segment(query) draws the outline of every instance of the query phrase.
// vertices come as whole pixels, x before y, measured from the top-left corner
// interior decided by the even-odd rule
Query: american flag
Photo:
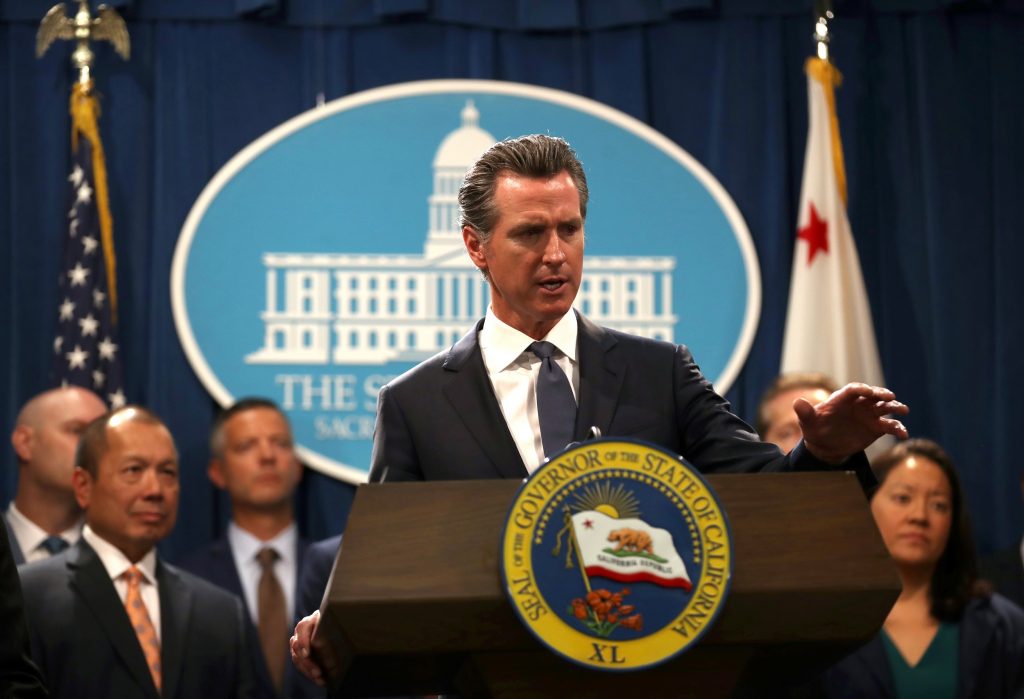
[[[68,230],[65,238],[58,284],[57,330],[53,343],[52,379],[55,385],[77,385],[93,390],[114,409],[126,404],[122,380],[121,349],[118,343],[112,309],[105,254],[104,237],[101,232],[98,197],[93,162],[94,144],[86,133],[98,134],[94,127],[85,133],[80,131],[73,152],[71,172],[68,177],[69,187]]]

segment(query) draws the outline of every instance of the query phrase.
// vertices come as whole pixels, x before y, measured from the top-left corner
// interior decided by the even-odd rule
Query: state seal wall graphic
[[[354,483],[365,481],[370,460],[377,394],[386,382],[458,341],[487,310],[490,289],[465,252],[458,221],[457,192],[467,168],[495,141],[528,133],[549,133],[565,137],[581,155],[590,186],[585,263],[576,308],[600,325],[660,340],[687,343],[718,390],[726,391],[746,358],[760,311],[760,280],[754,247],[738,209],[718,182],[687,153],[648,126],[605,105],[568,93],[514,83],[446,80],[395,85],[350,95],[283,123],[239,152],[211,179],[185,220],[171,267],[171,296],[175,323],[185,354],[203,385],[222,406],[249,394],[272,397],[290,418],[300,458],[311,467]]]
[[[713,491],[698,473],[676,455],[637,441],[606,439],[587,442],[561,453],[537,469],[525,482],[510,508],[502,540],[502,583],[520,619],[548,648],[576,663],[601,670],[626,671],[657,665],[688,649],[706,633],[723,606],[729,586],[732,565],[729,523]]]

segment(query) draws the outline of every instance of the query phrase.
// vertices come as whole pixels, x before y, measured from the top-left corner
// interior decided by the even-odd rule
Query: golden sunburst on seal
[[[636,496],[622,484],[614,486],[606,481],[583,489],[575,498],[575,510],[596,510],[614,518],[628,518],[637,517],[641,514]]]

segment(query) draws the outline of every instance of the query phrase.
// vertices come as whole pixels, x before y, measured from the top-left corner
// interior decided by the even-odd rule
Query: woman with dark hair
[[[968,514],[960,482],[950,456],[936,443],[922,438],[904,441],[876,459],[872,465],[880,484],[871,497],[871,509],[884,543],[897,566],[903,589],[877,637],[826,672],[826,686],[829,697],[862,697],[904,699],[920,697],[990,699],[1024,697],[1024,612],[977,580],[977,561]]]

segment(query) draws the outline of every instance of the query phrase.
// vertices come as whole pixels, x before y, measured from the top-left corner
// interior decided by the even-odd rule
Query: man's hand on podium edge
[[[894,393],[887,388],[871,386],[863,383],[850,383],[834,393],[823,402],[813,405],[803,397],[795,400],[793,407],[799,419],[805,446],[812,455],[827,463],[840,464],[854,454],[864,449],[884,434],[889,434],[901,439],[907,438],[907,430],[900,421],[886,415],[907,415],[909,407],[897,400]]]
[[[321,613],[317,610],[311,614],[301,619],[295,627],[294,634],[290,639],[290,651],[292,662],[301,673],[321,687],[325,686],[323,671],[311,657],[312,639],[316,631]]]

